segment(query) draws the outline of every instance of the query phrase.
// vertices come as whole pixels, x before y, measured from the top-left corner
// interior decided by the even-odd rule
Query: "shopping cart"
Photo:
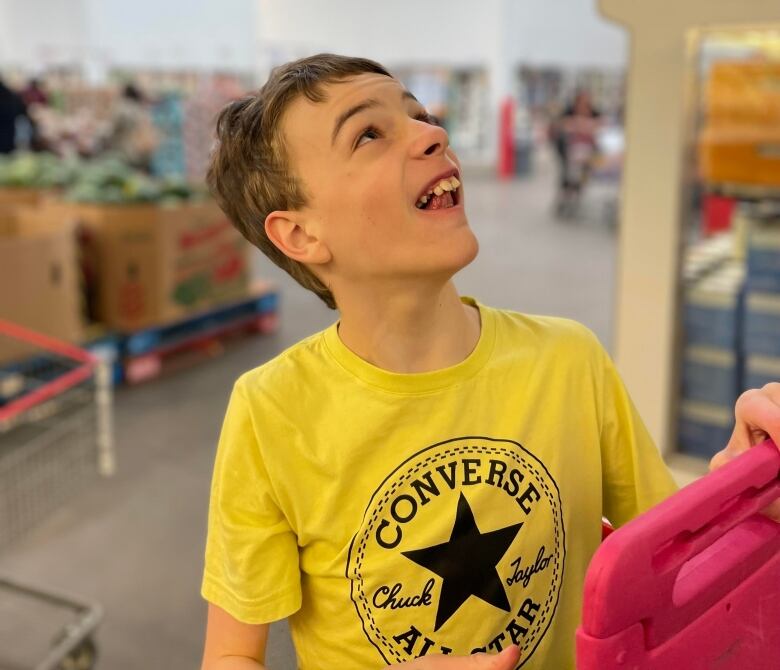
[[[780,666],[780,525],[759,512],[780,496],[780,451],[768,440],[710,475],[700,479],[607,537],[592,560],[586,577],[582,623],[577,633],[577,670],[664,670],[682,668],[686,670],[777,670]]]
[[[111,363],[74,346],[28,330],[10,322],[0,320],[0,354],[6,362],[0,364],[0,553],[98,474],[111,475],[115,468],[112,428]],[[0,577],[0,670],[88,670],[94,666],[96,650],[92,637],[102,616],[100,607],[65,594],[22,584],[8,577]]]

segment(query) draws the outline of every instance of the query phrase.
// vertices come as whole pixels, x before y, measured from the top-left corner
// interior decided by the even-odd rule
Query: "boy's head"
[[[423,281],[445,282],[476,256],[478,246],[464,214],[462,188],[446,192],[460,177],[458,161],[449,146],[446,132],[434,123],[420,103],[380,64],[364,59],[322,54],[277,67],[260,90],[225,107],[217,123],[217,143],[208,174],[209,184],[222,208],[246,237],[301,284],[312,290],[333,309],[337,298],[352,291],[402,287]]]

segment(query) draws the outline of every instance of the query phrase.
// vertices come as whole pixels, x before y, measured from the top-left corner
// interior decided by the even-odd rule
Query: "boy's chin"
[[[461,254],[461,263],[458,269],[462,269],[471,263],[478,256],[479,250],[479,241],[469,227],[467,236],[466,234],[462,243]]]
[[[479,243],[475,236],[472,234],[455,248],[448,250],[448,257],[443,262],[443,274],[447,274],[450,278],[473,262],[476,258],[479,252]]]
[[[462,261],[456,271],[457,272],[461,270],[469,265],[477,258],[479,251],[479,244],[475,237],[474,239],[474,243],[472,248],[468,250],[468,252],[464,254]]]

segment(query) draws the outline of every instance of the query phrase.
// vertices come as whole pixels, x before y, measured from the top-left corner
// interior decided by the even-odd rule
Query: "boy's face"
[[[285,114],[282,127],[294,174],[301,180],[309,203],[301,212],[308,232],[326,244],[332,259],[323,269],[335,291],[380,280],[448,279],[477,255],[478,245],[466,218],[462,185],[449,195],[428,198],[427,209],[418,208],[419,200],[445,178],[461,179],[459,162],[449,146],[446,131],[428,122],[425,110],[395,79],[375,74],[366,74],[325,86],[326,102],[314,103],[302,96],[292,103]]]

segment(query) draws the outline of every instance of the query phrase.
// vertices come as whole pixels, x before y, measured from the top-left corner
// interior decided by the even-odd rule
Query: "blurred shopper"
[[[27,108],[22,97],[7,86],[4,82],[0,79],[0,154],[12,153],[17,147],[18,139],[17,131],[20,126],[20,122],[29,121]]]
[[[579,90],[570,105],[568,105],[553,127],[552,137],[559,163],[559,186],[556,202],[556,213],[563,218],[575,215],[578,209],[581,195],[589,177],[597,152],[596,136],[600,124],[601,114],[593,105],[588,91]]]
[[[48,105],[49,101],[49,96],[43,88],[39,79],[33,78],[28,83],[21,93],[21,96],[25,103],[29,107],[35,105]]]
[[[20,94],[26,106],[29,120],[29,148],[34,151],[51,151],[53,148],[43,132],[47,117],[51,112],[49,105],[50,99],[40,80],[32,77]]]
[[[127,84],[123,89],[121,97],[116,104],[112,125],[105,144],[105,149],[118,153],[133,167],[149,172],[151,168],[151,161],[159,140],[146,99],[139,89],[134,84]]]

